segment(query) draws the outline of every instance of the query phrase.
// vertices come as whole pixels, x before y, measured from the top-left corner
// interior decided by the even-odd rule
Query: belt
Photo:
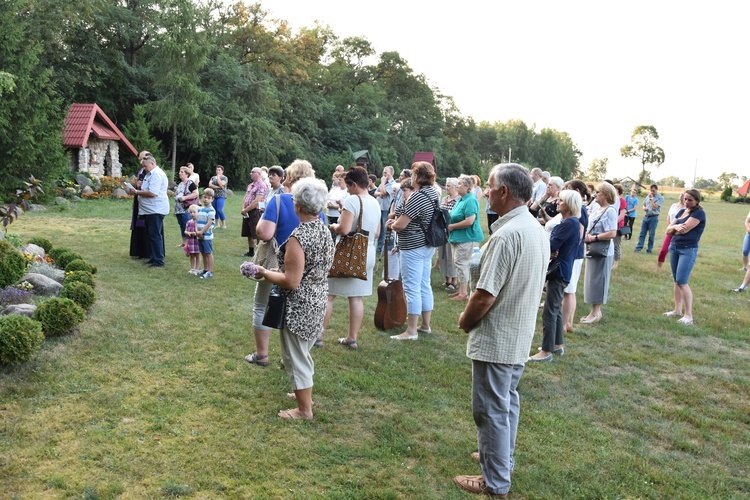
[[[651,215],[646,215],[645,218],[653,217],[657,217],[660,215],[658,214],[649,214]]]

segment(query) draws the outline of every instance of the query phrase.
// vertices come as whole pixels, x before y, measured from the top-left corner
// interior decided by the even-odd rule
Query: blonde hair
[[[214,191],[212,188],[205,188],[203,192],[203,195],[208,195],[212,197],[214,197],[215,196]]]

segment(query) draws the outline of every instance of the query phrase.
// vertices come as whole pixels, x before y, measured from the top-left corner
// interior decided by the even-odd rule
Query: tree
[[[710,189],[715,191],[716,189],[721,188],[719,184],[716,180],[712,179],[707,179],[700,177],[702,178],[697,178],[693,184],[693,188],[698,189]]]
[[[151,152],[159,165],[164,164],[161,141],[154,138],[151,134],[144,106],[140,105],[135,105],[133,111],[133,118],[124,126],[123,131],[124,134],[138,151],[147,151]],[[124,166],[122,175],[133,174],[139,170],[140,165],[137,159],[133,158],[128,160]]]
[[[733,182],[738,176],[734,173],[722,172],[718,179],[721,189],[732,188],[733,186]]]
[[[685,181],[675,176],[670,176],[659,180],[655,183],[658,185],[665,186],[669,186],[683,188],[685,187]]]
[[[631,136],[631,143],[622,147],[620,153],[623,158],[637,157],[641,163],[642,171],[639,176],[639,181],[644,184],[650,173],[646,171],[646,165],[653,165],[657,168],[662,165],[665,160],[665,154],[663,149],[657,145],[656,141],[660,138],[655,127],[650,125],[639,125],[634,130]]]
[[[608,158],[598,159],[600,158],[594,158],[590,164],[585,174],[585,179],[591,181],[600,181],[604,180],[607,176],[607,170]]]

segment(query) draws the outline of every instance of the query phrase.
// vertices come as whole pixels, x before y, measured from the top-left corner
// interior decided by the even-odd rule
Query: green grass
[[[85,201],[70,208],[23,215],[10,229],[25,240],[40,235],[80,253],[98,267],[97,300],[86,321],[74,334],[47,340],[38,356],[20,367],[0,369],[0,498],[140,498],[188,496],[198,498],[470,498],[451,483],[453,475],[481,472],[468,455],[477,448],[470,406],[470,361],[464,356],[466,336],[455,327],[462,305],[447,299],[438,274],[433,275],[437,300],[432,334],[414,342],[393,342],[371,325],[377,295],[365,300],[365,320],[357,352],[333,344],[347,330],[346,302],[338,300],[324,350],[315,350],[315,422],[287,422],[276,417],[276,411],[290,407],[287,376],[278,368],[279,344],[273,335],[269,368],[249,367],[242,358],[252,350],[251,313],[254,284],[238,274],[246,242],[239,236],[239,195],[227,203],[230,230],[216,230],[216,278],[205,282],[187,274],[188,260],[180,251],[176,220],[166,218],[167,267],[151,270],[128,256],[130,203],[123,201]],[[656,271],[655,256],[632,253],[635,241],[623,242],[624,260],[614,274],[604,318],[597,326],[579,326],[567,338],[565,356],[551,363],[528,366],[520,385],[522,404],[512,498],[750,498],[750,377],[748,340],[749,296],[726,292],[741,283],[740,254],[746,206],[707,203],[708,223],[691,283],[695,296],[695,327],[684,327],[660,315],[672,307],[670,271]],[[578,317],[588,312],[579,287]],[[533,346],[541,343],[541,323]]]

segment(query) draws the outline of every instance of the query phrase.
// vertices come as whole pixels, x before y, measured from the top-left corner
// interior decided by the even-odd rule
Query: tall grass
[[[394,342],[371,325],[377,296],[365,299],[365,321],[357,352],[333,344],[348,326],[345,303],[338,300],[324,350],[315,350],[315,421],[291,422],[276,418],[276,411],[290,407],[286,374],[278,368],[279,344],[272,336],[269,368],[246,365],[242,357],[252,351],[251,313],[254,284],[238,274],[246,241],[239,236],[239,195],[227,203],[230,229],[215,231],[216,279],[203,281],[190,276],[173,215],[166,218],[167,266],[151,270],[128,256],[130,203],[104,200],[82,202],[69,209],[25,214],[12,227],[24,240],[40,235],[77,251],[98,266],[97,301],[86,323],[73,335],[48,340],[39,355],[21,367],[0,370],[0,498],[134,498],[172,496],[207,498],[463,498],[468,496],[451,484],[452,475],[481,472],[468,455],[477,448],[470,406],[470,363],[464,355],[466,335],[455,327],[463,305],[447,299],[436,270],[434,277],[436,300],[432,335],[421,335],[418,342]],[[528,365],[520,386],[522,404],[512,496],[534,498],[738,498],[750,496],[750,372],[748,360],[749,296],[727,292],[741,282],[740,253],[746,207],[711,202],[706,205],[709,220],[691,282],[695,297],[695,327],[684,327],[660,314],[671,308],[672,283],[667,269],[656,271],[655,256],[632,253],[635,241],[623,243],[624,260],[614,274],[602,323],[579,327],[566,338],[566,354],[551,363]],[[589,310],[579,293],[578,317]],[[541,344],[541,323],[533,346]]]

